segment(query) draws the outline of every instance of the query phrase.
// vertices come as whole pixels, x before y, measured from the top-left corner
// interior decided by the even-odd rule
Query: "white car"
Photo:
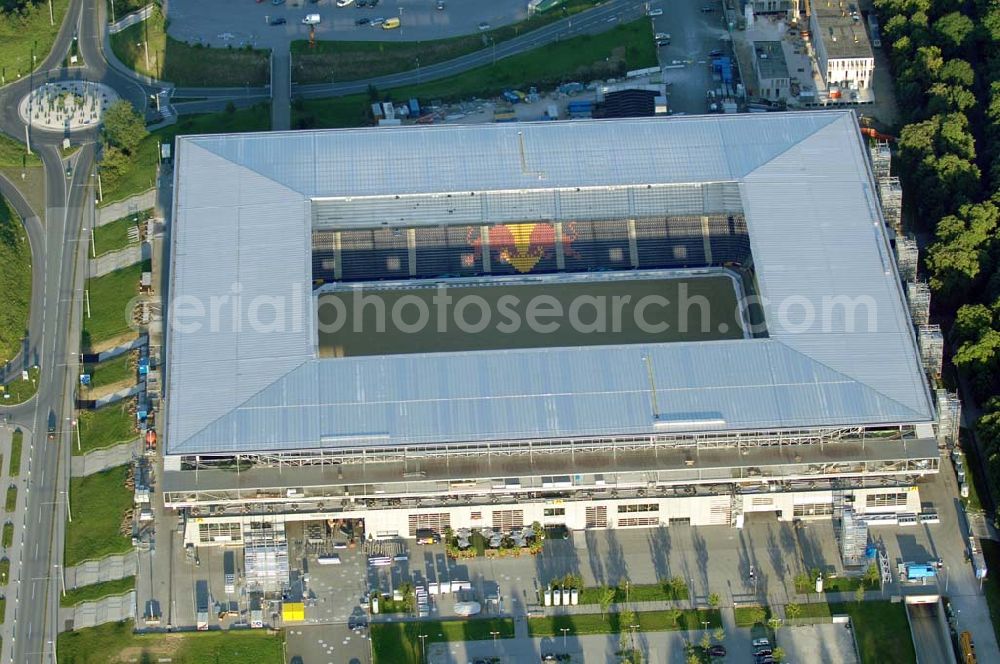
[[[671,40],[671,35],[668,33],[664,33],[660,32],[655,34],[654,39],[657,41],[667,41]]]
[[[352,4],[353,4],[354,0],[336,0],[336,6],[339,7],[346,7]]]
[[[663,15],[663,10],[658,8],[656,9],[652,9],[648,11],[648,16],[651,17],[655,17]]]

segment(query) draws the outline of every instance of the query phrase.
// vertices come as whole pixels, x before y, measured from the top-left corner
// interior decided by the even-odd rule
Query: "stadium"
[[[346,130],[180,137],[177,141],[166,342],[166,417],[163,488],[165,505],[186,514],[185,541],[206,546],[281,541],[286,523],[338,520],[362,523],[367,537],[414,537],[418,529],[481,528],[508,530],[535,522],[578,529],[721,524],[738,527],[758,513],[785,520],[837,516],[848,505],[861,514],[919,512],[919,479],[938,470],[940,423],[925,373],[863,140],[851,110],[802,113]]]

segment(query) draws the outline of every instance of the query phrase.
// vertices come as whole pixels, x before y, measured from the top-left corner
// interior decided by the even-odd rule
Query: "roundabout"
[[[100,125],[105,111],[121,97],[111,88],[103,84],[89,81],[69,80],[48,82],[32,90],[21,99],[18,108],[21,119],[35,129],[47,131],[72,131],[89,129]]]

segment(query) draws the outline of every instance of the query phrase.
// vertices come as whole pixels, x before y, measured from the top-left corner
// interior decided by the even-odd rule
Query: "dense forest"
[[[1000,242],[997,235],[1000,222],[1000,0],[875,0],[889,49],[903,126],[899,128],[895,169],[903,184],[905,217],[909,230],[929,240],[924,252],[924,269],[934,293],[934,314],[949,336],[952,363],[967,378],[971,394],[983,412],[976,428],[984,451],[988,480],[995,489],[1000,487],[1000,271]]]

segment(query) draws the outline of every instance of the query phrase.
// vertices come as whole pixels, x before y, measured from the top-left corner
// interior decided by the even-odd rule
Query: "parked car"
[[[370,19],[366,17],[361,17],[363,18],[360,18],[355,21],[355,25],[360,26],[366,25],[370,23],[371,21]]]
[[[376,17],[371,19],[370,24],[373,27],[377,27],[382,25],[386,20],[384,17]]]
[[[426,544],[436,544],[440,542],[441,538],[439,534],[431,529],[424,529],[422,528],[417,530],[415,535],[417,544],[425,545]]]
[[[436,7],[437,10],[444,10],[445,8],[445,4],[444,0],[437,0]]]
[[[401,22],[399,17],[393,17],[385,20],[381,27],[385,30],[389,30],[398,28]]]
[[[336,6],[342,8],[347,6],[353,3],[355,1],[353,0],[336,0]]]
[[[272,26],[277,26],[286,24],[286,19],[281,17],[280,17],[270,19],[269,24]]]
[[[491,29],[491,25],[489,23],[485,22],[480,22],[482,23],[478,24],[478,29],[481,31],[486,31]]]
[[[720,49],[715,49],[711,51],[710,50],[709,55],[711,57],[718,57],[723,55],[723,51]]]
[[[355,5],[358,8],[362,8],[367,6],[368,4],[368,0],[356,0]]]
[[[663,14],[663,10],[658,8],[657,9],[653,9],[649,10],[647,15],[650,17],[655,17],[662,16]]]
[[[718,644],[712,646],[708,648],[707,653],[710,657],[725,657],[727,653],[726,649],[722,644]]]
[[[701,12],[704,13],[711,13],[715,11],[715,7],[711,6],[702,6],[701,8]]]
[[[272,0],[272,5],[277,6],[281,5],[285,3],[285,0]]]

